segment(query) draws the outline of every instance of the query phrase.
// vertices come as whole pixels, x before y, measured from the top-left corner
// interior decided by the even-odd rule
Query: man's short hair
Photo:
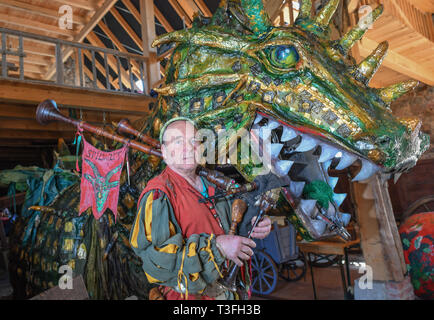
[[[171,119],[165,123],[160,132],[159,136],[160,144],[163,144],[164,142],[163,140],[164,134],[168,126],[173,123],[179,121],[184,121],[188,122],[192,124],[195,129],[196,127],[194,121],[186,117],[178,117]]]

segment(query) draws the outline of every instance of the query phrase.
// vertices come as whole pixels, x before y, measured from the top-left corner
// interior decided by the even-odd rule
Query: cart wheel
[[[329,267],[337,263],[339,259],[339,256],[335,255],[312,254],[311,254],[311,262],[313,267],[318,267],[322,268]]]
[[[400,218],[400,222],[402,223],[410,216],[417,213],[428,212],[430,212],[434,211],[434,195],[428,195],[430,196],[425,196],[417,200],[410,205],[404,212],[401,216]]]
[[[280,264],[279,276],[283,279],[289,282],[292,282],[297,281],[302,278],[305,274],[306,270],[306,264],[304,258],[305,257],[301,254],[296,258],[298,259],[293,260]]]
[[[262,251],[256,251],[252,258],[252,292],[256,294],[267,295],[271,293],[275,288],[277,281],[278,275],[278,271],[276,266],[273,260],[269,255]]]

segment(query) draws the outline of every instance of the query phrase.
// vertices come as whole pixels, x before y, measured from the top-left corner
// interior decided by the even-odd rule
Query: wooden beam
[[[112,32],[108,27],[102,20],[98,25],[102,30],[110,39],[116,47],[120,52],[128,53],[129,52],[119,40]],[[133,72],[139,80],[141,77],[141,72],[140,70],[144,68],[142,67],[141,69],[138,62],[134,60],[131,61],[131,62],[133,66]],[[142,72],[144,72],[143,69]]]
[[[212,12],[210,11],[208,7],[203,0],[194,0],[196,4],[202,13],[205,17],[210,17],[212,16]]]
[[[106,0],[103,4],[94,14],[90,20],[80,31],[73,39],[74,42],[82,42],[86,36],[90,33],[99,22],[106,14],[115,4],[118,0]],[[62,54],[64,63],[73,53],[75,48],[68,47],[65,51],[64,49]],[[44,78],[49,80],[53,76],[56,71],[55,63],[53,66],[47,73]],[[73,3],[76,4],[76,2]],[[65,1],[68,2],[70,1]]]
[[[55,100],[58,104],[67,107],[80,108],[84,110],[95,110],[111,112],[120,112],[145,116],[150,113],[149,104],[156,103],[156,99],[143,95],[135,95],[110,92],[99,92],[89,89],[69,88],[53,85],[37,84],[33,83],[31,84],[4,79],[0,79],[0,101],[5,101],[24,104],[37,105],[47,98]]]
[[[130,0],[122,0],[123,3],[129,11],[134,17],[139,23],[140,21],[140,13],[134,5]]]
[[[194,14],[199,12],[200,10],[196,4],[193,0],[176,0],[186,13],[191,20],[192,22],[193,20]]]
[[[123,17],[121,15],[117,9],[113,8],[110,12],[121,26],[122,26],[125,31],[134,42],[139,48],[141,50],[143,50],[143,47],[142,42],[139,37],[136,33]]]
[[[57,36],[61,36],[63,38],[68,40],[72,39],[76,33],[75,31],[64,29],[58,28],[60,26],[43,23],[29,19],[25,19],[16,17],[9,15],[0,13],[0,20],[12,25],[24,28],[28,31],[26,32],[38,33],[42,32],[45,34],[49,34]]]
[[[155,19],[153,0],[140,0],[141,25],[142,29],[143,52],[143,56],[148,58],[147,63],[147,86],[148,90],[152,89],[154,84],[160,80],[160,64],[157,58],[157,52],[156,48],[152,48],[152,43],[156,37],[155,28]]]
[[[181,20],[184,18],[185,25],[189,28],[192,26],[192,21],[185,11],[176,0],[168,0],[169,2],[169,3],[176,12],[181,19]]]
[[[348,0],[347,5],[347,9],[349,14],[353,13],[358,7],[360,1],[358,0]]]
[[[39,140],[53,140],[61,138],[72,140],[74,138],[75,132],[73,131],[62,132],[58,131],[48,131],[46,132],[42,131],[22,130],[18,130],[0,129],[0,139],[16,139]]]
[[[416,8],[426,13],[434,13],[434,1],[432,0],[405,0],[408,2]]]
[[[54,44],[28,39],[23,39],[23,46],[24,52],[41,56],[50,57],[54,57],[55,53]],[[7,37],[7,45],[10,50],[18,51],[19,45],[18,38],[14,37]]]
[[[434,74],[432,66],[428,66],[420,64],[415,61],[411,60],[389,48],[386,56],[382,63],[385,66],[400,73],[404,74],[412,78],[420,81],[429,85],[434,85]],[[370,40],[365,34],[365,37],[359,41],[359,51],[361,56],[366,57],[373,52],[378,45],[377,41]]]
[[[53,122],[44,126],[39,124],[35,119],[20,119],[0,118],[0,129],[19,130],[23,130],[46,131],[75,131],[74,126],[69,125],[65,123],[57,122]]]
[[[274,21],[279,15],[282,10],[284,3],[284,1],[282,0],[267,0],[265,4],[265,9],[269,16],[272,22],[273,21]]]
[[[88,66],[84,66],[84,72],[88,77],[92,82],[93,80],[93,76],[94,78],[93,72],[86,67]],[[105,89],[105,87],[97,77],[96,82],[96,84],[99,89]]]
[[[104,44],[97,35],[93,32],[91,32],[88,36],[87,38],[92,45],[95,46],[105,48]],[[121,81],[124,87],[130,88],[131,87],[129,75],[122,66],[120,66],[121,74]],[[107,61],[110,67],[117,73],[118,73],[117,61],[115,57],[111,55],[107,55]]]
[[[25,12],[29,14],[42,16],[57,20],[59,19],[59,14],[58,10],[51,9],[35,5],[30,3],[26,3],[18,1],[12,0],[3,0],[0,2],[0,6],[8,7],[15,10],[19,10]],[[86,19],[77,14],[74,14],[72,23],[79,25],[83,25],[87,23]]]
[[[105,77],[106,77],[106,73],[105,66],[102,66],[98,60],[96,58],[95,60],[95,65],[98,71]],[[111,85],[112,86],[117,89],[119,89],[119,86],[111,75],[109,73],[109,81]],[[83,53],[91,62],[92,60],[92,56],[90,52],[86,50],[84,50]],[[106,88],[106,85],[103,85],[104,88]]]
[[[78,8],[83,9],[89,11],[96,11],[98,8],[98,6],[96,2],[91,0],[72,0],[74,1],[68,0],[53,0],[59,3],[69,5]]]
[[[166,31],[167,32],[173,32],[174,30],[174,29],[161,12],[154,4],[154,12],[157,19],[162,25]]]

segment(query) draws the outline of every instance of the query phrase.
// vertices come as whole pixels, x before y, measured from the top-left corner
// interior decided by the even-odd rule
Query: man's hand
[[[232,261],[239,266],[242,266],[243,264],[241,260],[248,260],[253,254],[252,248],[256,248],[256,243],[252,240],[244,237],[232,235],[221,235],[216,238],[217,245],[220,250],[224,256]]]
[[[271,220],[268,216],[264,216],[264,218],[260,221],[258,223],[253,231],[252,230],[251,237],[254,238],[259,239],[263,239],[267,237],[269,234],[271,230]],[[258,216],[254,216],[251,221],[252,225],[253,225],[257,217]]]

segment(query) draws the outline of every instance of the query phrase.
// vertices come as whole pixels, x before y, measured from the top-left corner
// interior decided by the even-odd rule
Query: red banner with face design
[[[117,150],[109,152],[102,151],[94,147],[86,141],[83,136],[83,141],[84,147],[82,157],[82,167],[81,190],[79,215],[90,207],[92,207],[92,211],[95,218],[99,219],[108,207],[112,211],[116,220],[117,212],[117,207],[119,194],[120,178],[126,153],[128,149],[127,146]]]

